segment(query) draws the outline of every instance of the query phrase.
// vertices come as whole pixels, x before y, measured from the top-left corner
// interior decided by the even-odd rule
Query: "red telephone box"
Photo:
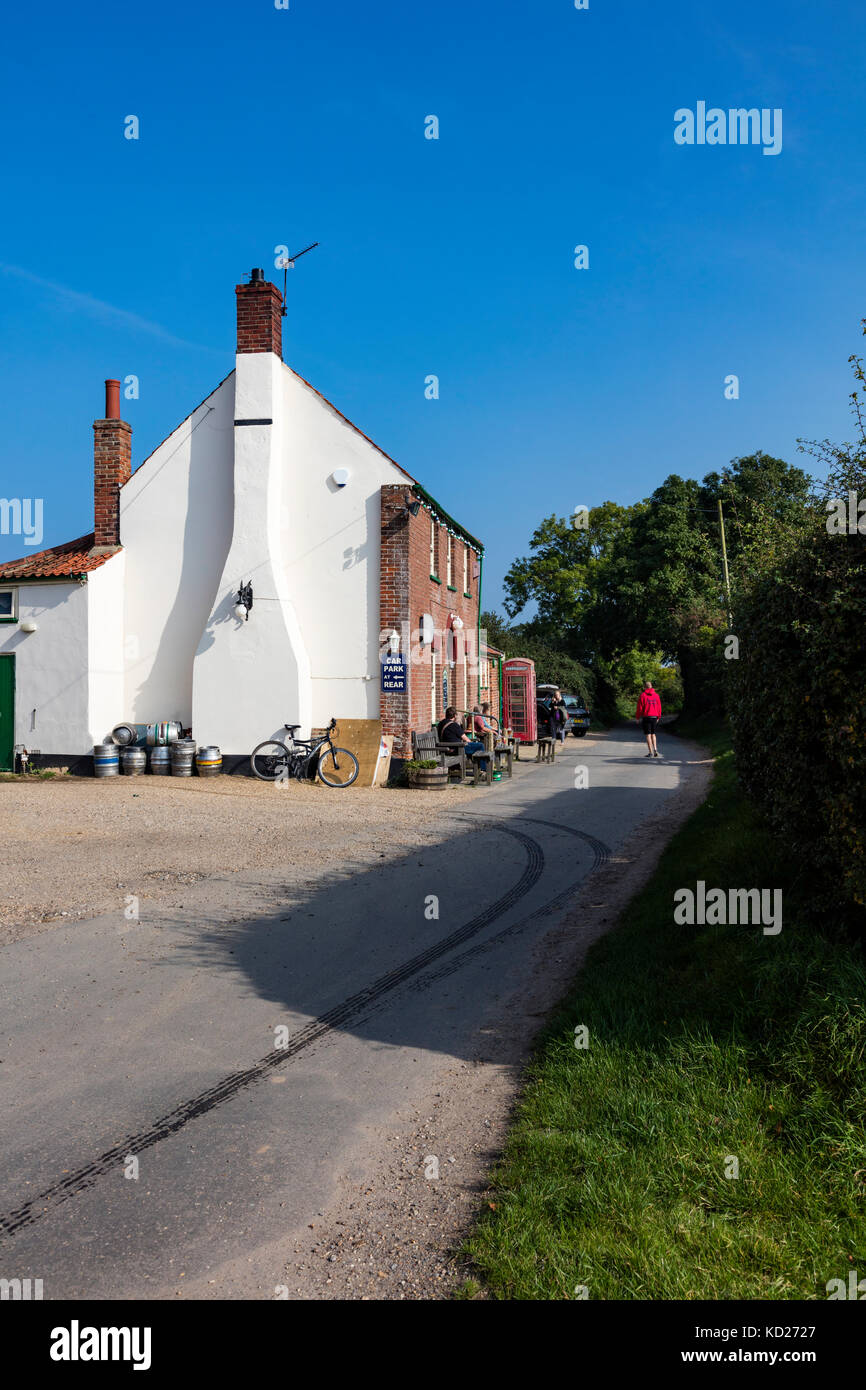
[[[516,739],[521,743],[534,743],[536,738],[536,683],[534,661],[521,658],[509,658],[502,663],[504,692],[503,690],[504,725],[511,728]]]

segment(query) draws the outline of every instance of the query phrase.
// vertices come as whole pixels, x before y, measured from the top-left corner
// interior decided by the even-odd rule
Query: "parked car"
[[[589,729],[591,721],[591,715],[581,698],[561,690],[568,716],[568,721],[566,725],[566,733],[570,732],[576,737],[584,737]],[[537,694],[540,701],[549,701],[555,690],[562,688],[550,684],[537,685]]]
[[[571,731],[576,738],[584,737],[589,729],[591,721],[591,715],[581,700],[574,696],[564,695],[565,700],[570,720]]]

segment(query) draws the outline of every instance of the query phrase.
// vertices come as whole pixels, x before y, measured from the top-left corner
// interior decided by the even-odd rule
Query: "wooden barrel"
[[[126,747],[121,749],[120,756],[121,771],[123,775],[130,776],[142,775],[146,771],[147,755],[145,749],[136,747]]]
[[[98,778],[111,777],[119,775],[119,749],[116,743],[104,744],[95,744],[93,750],[94,774]]]
[[[222,760],[220,749],[216,746],[204,746],[198,750],[195,760],[197,772],[201,776],[216,776],[221,772]]]
[[[193,765],[195,753],[195,744],[193,740],[183,741],[177,740],[170,745],[171,770],[171,776],[192,777]]]
[[[446,789],[448,784],[448,773],[446,768],[442,767],[427,769],[418,769],[415,773],[415,784],[416,788],[431,790]]]
[[[165,776],[170,774],[171,770],[171,749],[167,746],[154,746],[150,752],[150,770],[153,775],[160,775]]]

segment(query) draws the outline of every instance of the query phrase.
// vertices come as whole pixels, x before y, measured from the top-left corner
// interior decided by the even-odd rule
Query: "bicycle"
[[[332,718],[325,733],[309,740],[300,740],[294,736],[300,724],[288,724],[284,726],[289,736],[288,744],[277,740],[265,741],[256,747],[250,757],[252,772],[263,781],[284,782],[293,777],[299,780],[315,780],[316,774],[327,787],[342,788],[352,785],[359,775],[359,765],[354,753],[333,744],[330,734],[338,728],[336,719]]]

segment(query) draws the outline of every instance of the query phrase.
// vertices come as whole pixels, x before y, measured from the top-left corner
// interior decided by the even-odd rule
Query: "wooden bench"
[[[420,760],[435,760],[447,769],[449,778],[455,769],[459,772],[460,781],[465,783],[467,770],[465,750],[463,744],[439,743],[435,730],[431,730],[412,733],[413,758]]]
[[[539,735],[537,741],[536,762],[548,762],[553,763],[555,760],[555,740],[552,736]]]

